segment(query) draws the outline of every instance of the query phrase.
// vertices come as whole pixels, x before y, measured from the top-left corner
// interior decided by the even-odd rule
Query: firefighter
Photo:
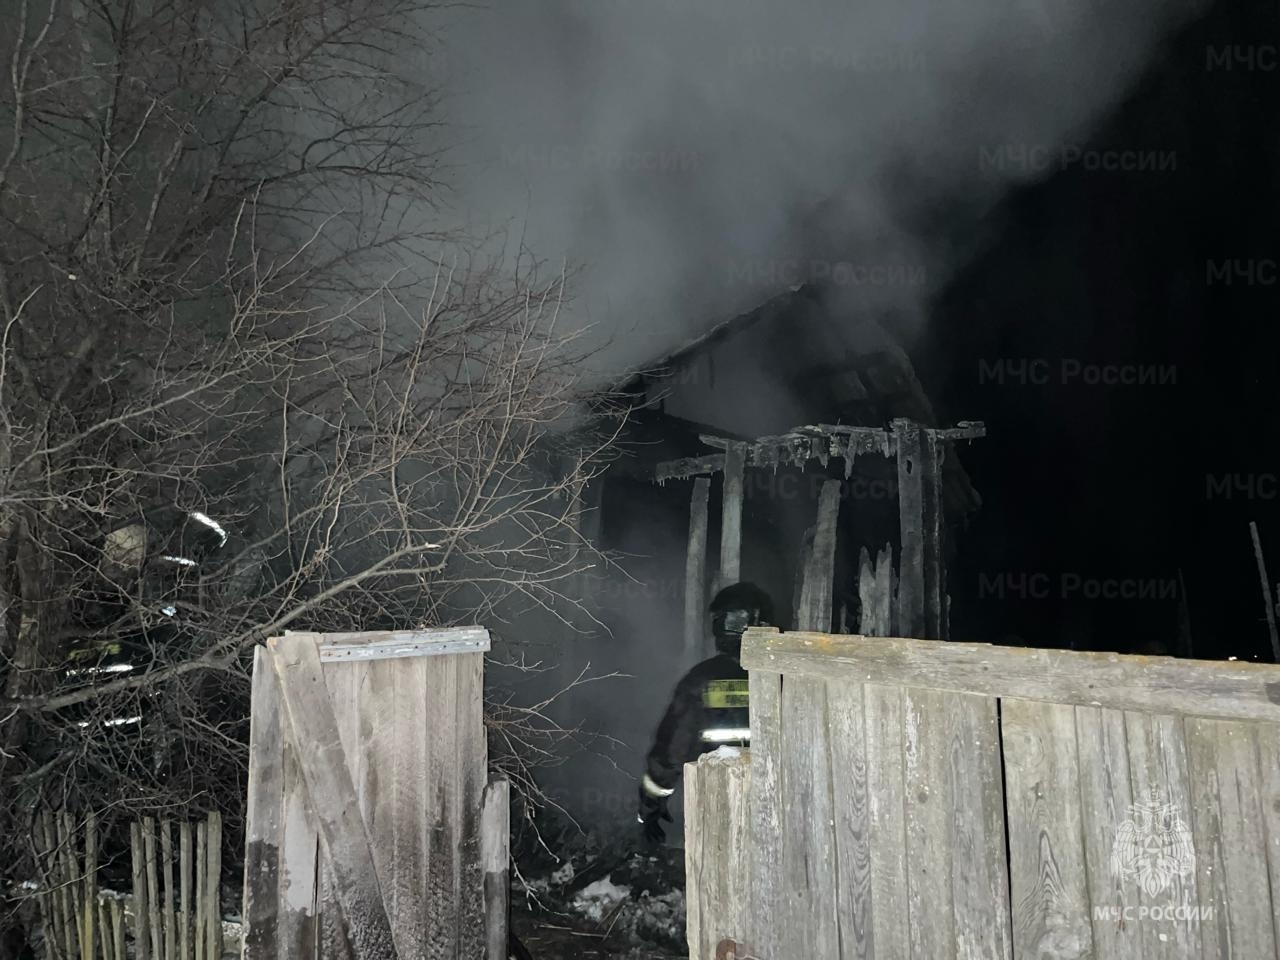
[[[717,654],[694,667],[678,682],[668,707],[659,725],[640,786],[638,820],[642,825],[646,840],[660,844],[666,837],[660,821],[672,821],[667,805],[685,764],[722,745],[749,746],[748,675],[739,663],[742,636],[748,626],[767,624],[772,618],[772,604],[767,594],[754,584],[744,582],[728,586],[717,593],[710,606]]]

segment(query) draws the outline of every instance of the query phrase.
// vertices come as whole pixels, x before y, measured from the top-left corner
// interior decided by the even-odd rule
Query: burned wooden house
[[[904,345],[874,320],[845,315],[820,289],[803,285],[717,327],[631,378],[620,388],[633,408],[622,454],[591,491],[592,534],[602,546],[619,551],[644,600],[665,606],[666,633],[679,635],[690,657],[699,654],[706,602],[717,587],[741,579],[756,581],[773,596],[780,627],[798,626],[806,577],[818,577],[808,589],[831,590],[833,621],[812,628],[867,633],[881,614],[863,609],[858,583],[863,564],[883,575],[905,561],[909,581],[882,627],[908,635],[947,636],[945,563],[949,531],[968,521],[981,500],[954,451],[955,443],[983,436],[981,423],[942,424],[913,370]]]
[[[566,727],[594,717],[623,753],[644,749],[677,677],[712,651],[707,606],[717,587],[740,580],[754,581],[773,597],[777,626],[839,632],[945,638],[948,634],[946,563],[951,535],[974,516],[981,501],[955,451],[984,433],[981,423],[943,424],[918,380],[903,344],[877,322],[845,313],[819,289],[805,286],[780,295],[654,362],[618,387],[631,410],[618,456],[585,492],[583,534],[619,561],[584,580],[583,600],[603,627],[559,648],[564,678],[586,669],[631,677],[625,684],[590,684],[573,690],[560,705]],[[615,784],[611,787],[569,787],[559,799],[587,819],[632,819],[635,790],[623,771],[636,769],[635,755],[617,755],[589,774],[570,766],[565,781]]]

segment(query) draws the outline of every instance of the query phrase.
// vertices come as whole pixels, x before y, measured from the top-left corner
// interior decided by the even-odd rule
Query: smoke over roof
[[[540,257],[582,265],[574,314],[613,339],[603,360],[613,371],[667,352],[689,337],[787,287],[813,281],[829,283],[856,309],[870,311],[908,335],[921,327],[929,297],[975,247],[981,216],[1009,187],[1081,161],[1092,123],[1128,89],[1164,34],[1197,10],[1195,0],[973,0],[943,4],[933,0],[797,0],[514,0],[450,13],[446,40],[451,132],[464,141],[455,152],[456,213],[478,231],[507,228]],[[1135,151],[1158,151],[1161,144],[1133,144]]]

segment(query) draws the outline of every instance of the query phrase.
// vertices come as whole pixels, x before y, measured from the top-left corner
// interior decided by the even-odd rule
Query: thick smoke
[[[980,242],[980,217],[1012,184],[1060,170],[1086,142],[1093,122],[1126,91],[1166,31],[1195,12],[1195,0],[803,0],[511,0],[451,11],[446,35],[451,134],[463,142],[454,152],[457,213],[476,231],[507,228],[541,257],[582,266],[575,315],[613,340],[603,359],[611,368],[646,362],[770,294],[809,279],[833,281],[850,307],[909,332],[920,327],[929,296]],[[1160,150],[1160,144],[1134,144],[1133,150]]]

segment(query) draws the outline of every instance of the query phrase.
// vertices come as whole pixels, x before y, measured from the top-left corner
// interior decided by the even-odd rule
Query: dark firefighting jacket
[[[653,745],[647,756],[645,778],[642,785],[645,794],[654,798],[670,796],[682,772],[683,765],[722,745],[749,746],[748,674],[734,657],[720,654],[695,666],[678,682],[667,710],[658,727]]]

